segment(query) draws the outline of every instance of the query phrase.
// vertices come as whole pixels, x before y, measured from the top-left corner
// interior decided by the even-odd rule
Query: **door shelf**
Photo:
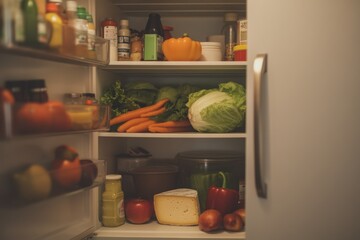
[[[229,138],[227,139],[233,138],[237,139],[242,138],[246,138],[246,133],[199,133],[195,132],[179,133],[126,133],[106,132],[102,132],[98,133],[99,138],[100,137],[124,138],[196,138],[201,139],[203,138],[207,139],[211,138],[214,139],[224,139]]]
[[[113,228],[103,227],[99,228],[95,233],[95,239],[99,240],[114,237],[118,239],[178,239],[182,239],[186,238],[193,239],[245,239],[245,232],[233,232],[223,231],[208,233],[200,231],[198,226],[176,226],[164,225],[158,224],[156,220],[155,220],[148,223],[139,225],[140,224],[134,224],[126,223],[118,227]]]
[[[39,171],[39,167],[33,167],[31,171],[27,171],[31,165],[12,170],[8,175],[9,186],[13,187],[7,192],[0,203],[0,208],[17,208],[39,203],[45,201],[55,198],[65,197],[85,191],[101,185],[104,183],[106,174],[106,164],[105,160],[93,160],[87,159],[79,166],[73,167],[64,165],[62,169],[52,170],[51,168],[39,165],[43,170]],[[78,182],[70,185],[66,182],[74,180],[74,174],[80,174],[81,177]],[[67,185],[69,187],[60,187],[59,182]]]

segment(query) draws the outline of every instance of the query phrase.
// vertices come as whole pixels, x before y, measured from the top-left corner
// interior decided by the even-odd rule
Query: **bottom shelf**
[[[209,233],[203,232],[199,230],[198,226],[178,226],[162,225],[155,221],[151,221],[151,222],[144,224],[139,225],[135,224],[127,223],[118,227],[111,228],[107,227],[102,227],[98,229],[95,233],[95,240],[110,239],[114,238],[119,239],[188,239],[238,239],[245,239],[245,231],[239,232],[218,231]]]

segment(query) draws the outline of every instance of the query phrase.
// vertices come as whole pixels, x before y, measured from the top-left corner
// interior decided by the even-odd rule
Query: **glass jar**
[[[122,225],[125,221],[124,206],[124,194],[122,190],[121,181],[122,175],[110,174],[112,175],[106,175],[105,186],[105,190],[102,194],[102,222],[103,226],[108,227],[114,227]]]

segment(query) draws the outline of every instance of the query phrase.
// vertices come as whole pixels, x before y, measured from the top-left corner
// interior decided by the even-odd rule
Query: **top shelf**
[[[141,15],[145,14],[146,15],[151,11],[155,11],[163,15],[169,14],[173,15],[175,14],[198,15],[207,15],[205,16],[214,15],[219,15],[223,16],[224,13],[229,12],[237,12],[241,16],[246,17],[246,0],[221,0],[223,1],[215,0],[157,0],[151,1],[151,3],[147,0],[112,0],[112,4],[119,7],[122,12],[129,13],[133,15]]]

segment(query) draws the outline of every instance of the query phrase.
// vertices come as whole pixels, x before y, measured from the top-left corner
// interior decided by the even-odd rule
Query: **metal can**
[[[246,19],[242,19],[237,21],[237,44],[247,44],[247,21]]]

